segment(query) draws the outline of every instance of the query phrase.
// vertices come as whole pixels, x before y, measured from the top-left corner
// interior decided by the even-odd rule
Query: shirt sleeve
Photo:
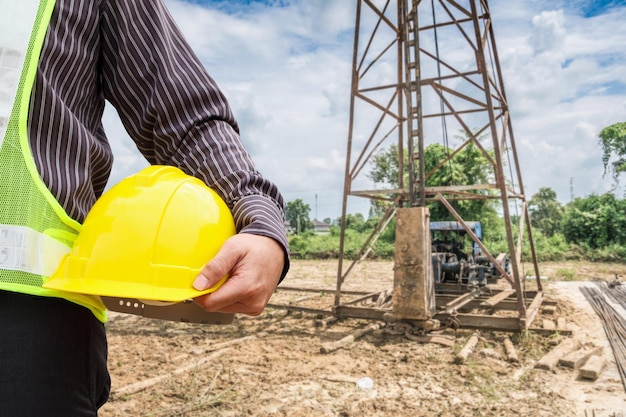
[[[161,0],[110,0],[102,5],[101,34],[102,86],[106,98],[116,109],[126,129],[140,151],[151,164],[173,165],[202,180],[222,197],[232,211],[238,231],[271,237],[281,244],[285,253],[285,267],[282,277],[287,273],[289,262],[289,251],[284,226],[284,200],[276,185],[259,173],[240,140],[239,129],[227,100],[185,40]]]

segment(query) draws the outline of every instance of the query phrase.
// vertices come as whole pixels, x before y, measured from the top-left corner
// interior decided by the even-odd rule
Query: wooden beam
[[[335,307],[335,315],[340,318],[358,318],[378,320],[384,321],[384,315],[389,313],[392,311],[388,309],[380,309],[361,307],[357,307],[342,305]]]
[[[452,315],[443,313],[435,315],[434,319],[438,320],[442,323],[446,323],[449,318],[453,318],[463,329],[478,329],[511,332],[517,332],[521,329],[520,326],[519,319],[515,317],[505,317],[471,314],[458,314]]]
[[[456,311],[467,304],[471,302],[479,296],[481,295],[481,288],[476,288],[472,290],[472,291],[460,296],[453,300],[447,303],[444,308],[446,313],[451,313]]]
[[[538,313],[540,309],[543,299],[543,291],[538,291],[535,296],[533,300],[526,310],[526,317],[521,317],[520,321],[524,329],[528,329],[532,323],[535,317]]]
[[[509,290],[504,290],[496,294],[488,299],[484,301],[480,304],[481,306],[492,307],[496,306],[498,304],[502,301],[507,298],[514,293],[515,293],[515,290],[511,289],[507,289]]]

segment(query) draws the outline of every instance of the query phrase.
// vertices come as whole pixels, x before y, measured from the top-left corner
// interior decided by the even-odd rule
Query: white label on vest
[[[40,1],[28,0],[0,0],[0,37],[0,147],[1,147],[6,133],[6,129],[16,96],[22,70],[27,53],[29,43]]]
[[[25,226],[0,225],[0,269],[17,270],[43,276],[48,277],[55,271],[64,255],[70,252],[70,248],[64,245],[53,238]]]

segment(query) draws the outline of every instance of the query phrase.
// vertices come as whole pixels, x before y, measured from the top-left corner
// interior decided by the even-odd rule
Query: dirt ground
[[[544,319],[564,318],[572,334],[541,335],[536,333],[509,334],[520,359],[518,363],[507,361],[503,344],[506,334],[480,331],[478,344],[466,362],[455,361],[455,357],[474,331],[445,329],[441,334],[454,339],[454,346],[417,342],[382,325],[341,348],[323,353],[324,347],[377,323],[356,319],[326,322],[323,315],[269,308],[259,317],[236,316],[231,325],[198,325],[146,319],[112,312],[107,324],[109,341],[109,366],[113,383],[111,400],[101,409],[100,417],[127,416],[287,416],[291,417],[428,416],[581,416],[609,417],[626,415],[626,395],[611,349],[599,320],[579,289],[580,285],[595,285],[593,281],[612,280],[616,273],[626,279],[626,264],[540,264],[547,300],[556,302],[557,310],[549,315],[543,311],[532,324],[539,327]],[[282,305],[302,305],[328,310],[333,305],[337,271],[337,261],[295,261],[282,286],[319,289],[315,292],[278,291],[270,302]],[[550,371],[535,369],[536,362],[564,338],[576,337],[589,345],[603,346],[608,365],[598,380],[582,380],[576,370],[560,367]],[[393,262],[367,262],[358,266],[342,286],[343,290],[382,291],[393,287]]]

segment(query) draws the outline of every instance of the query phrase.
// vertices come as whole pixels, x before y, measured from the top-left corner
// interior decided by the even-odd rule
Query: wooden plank
[[[505,299],[507,298],[514,293],[515,293],[515,290],[511,289],[507,289],[509,290],[504,290],[486,300],[481,303],[481,306],[492,307],[493,307],[501,302]]]
[[[606,361],[603,356],[595,355],[590,357],[588,361],[579,369],[579,375],[583,378],[595,380],[599,377],[606,366]]]
[[[526,310],[526,317],[521,319],[522,328],[527,329],[529,328],[540,309],[544,297],[542,291],[538,291],[532,301],[530,305]]]
[[[580,347],[580,341],[577,339],[573,339],[569,338],[564,340],[551,351],[545,355],[536,363],[534,367],[538,369],[551,370],[556,366],[561,358]]]
[[[573,369],[578,369],[586,363],[592,356],[597,355],[601,355],[604,349],[600,346],[580,349],[572,352],[559,360],[559,365]]]
[[[508,361],[517,363],[519,360],[516,350],[512,342],[509,337],[505,337],[504,340],[504,346]]]
[[[448,303],[452,300],[458,298],[459,294],[463,294],[467,292],[467,290],[453,294],[437,292],[436,296],[437,306],[440,311]],[[497,306],[497,310],[517,311],[518,307],[516,298],[512,299],[506,299],[500,302]],[[469,309],[479,308],[483,308],[482,303],[489,298],[481,296],[473,300],[465,306]],[[527,300],[534,300],[538,294],[536,291],[526,291],[523,297]],[[555,303],[544,299],[542,294],[541,297],[541,307],[545,304],[551,305]]]
[[[517,332],[517,331],[521,330],[519,319],[515,317],[504,317],[473,314],[459,314],[451,315],[446,313],[436,314],[434,318],[438,320],[442,323],[446,323],[450,317],[460,324],[460,328],[467,329],[485,329],[497,331]]]
[[[455,360],[456,363],[464,363],[472,352],[478,341],[478,336],[474,333],[468,340],[467,342],[458,354],[456,355]]]
[[[340,318],[360,318],[384,321],[384,316],[390,313],[390,309],[378,309],[376,308],[358,307],[341,305],[334,308],[335,315]]]
[[[464,294],[449,302],[445,306],[445,312],[450,313],[457,311],[461,308],[467,304],[471,302],[481,294],[480,288],[476,288],[469,293]]]

